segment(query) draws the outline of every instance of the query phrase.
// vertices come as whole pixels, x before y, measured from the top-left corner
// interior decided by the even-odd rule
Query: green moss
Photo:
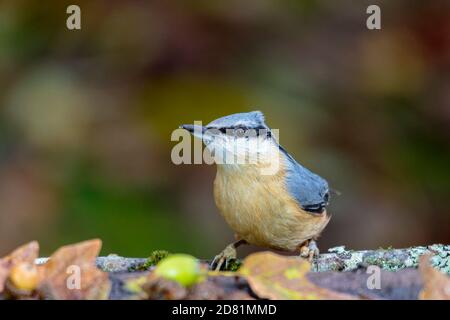
[[[164,250],[156,250],[152,252],[150,256],[147,260],[146,265],[149,267],[158,264],[159,262],[160,261],[165,258],[170,254],[168,251]]]
[[[129,271],[144,271],[148,270],[153,266],[157,265],[161,260],[170,255],[169,251],[163,250],[154,250],[147,259],[146,262],[141,265],[135,267],[130,269]]]
[[[234,272],[238,270],[241,267],[242,263],[240,260],[234,259],[229,261],[227,267],[225,271],[230,271]]]

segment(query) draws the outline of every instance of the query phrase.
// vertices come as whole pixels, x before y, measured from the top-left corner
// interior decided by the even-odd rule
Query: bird
[[[212,270],[219,270],[223,267],[227,268],[230,261],[237,259],[237,248],[245,243],[265,248],[279,250],[296,254],[311,261],[319,254],[316,240],[331,218],[326,209],[330,198],[330,190],[326,180],[298,163],[279,143],[274,131],[267,126],[264,114],[260,111],[252,111],[223,116],[209,123],[205,126],[188,124],[179,127],[186,130],[195,137],[200,138],[209,150],[217,168],[214,184],[214,200],[220,213],[235,234],[236,241],[230,244],[212,260],[211,266]],[[247,161],[236,161],[240,157]]]

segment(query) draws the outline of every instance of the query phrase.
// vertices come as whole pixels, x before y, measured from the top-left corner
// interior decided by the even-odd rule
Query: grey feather
[[[297,200],[301,207],[308,212],[319,213],[323,212],[328,203],[329,193],[329,189],[327,181],[321,177],[307,169],[295,161],[289,153],[285,149],[280,146],[280,150],[286,157],[286,182],[288,190],[292,197]]]
[[[264,122],[264,114],[260,111],[252,111],[254,112],[240,113],[233,114],[219,118],[209,123],[206,127],[213,128],[220,128],[229,127],[244,126],[250,128],[263,127],[267,127]]]

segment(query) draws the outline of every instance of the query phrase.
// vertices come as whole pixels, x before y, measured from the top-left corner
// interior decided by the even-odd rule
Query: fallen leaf
[[[5,283],[10,275],[11,270],[15,267],[19,265],[29,265],[34,266],[34,260],[38,257],[39,251],[39,245],[37,241],[33,241],[20,247],[15,250],[7,256],[0,259],[0,293],[2,293],[5,287]]]
[[[16,265],[11,269],[8,280],[10,285],[9,288],[12,289],[20,295],[28,295],[36,289],[39,282],[39,275],[37,266],[33,263],[27,263],[23,262]]]
[[[101,271],[96,267],[95,260],[99,253],[101,248],[101,240],[96,239],[61,247],[50,257],[49,261],[40,267],[41,280],[38,289],[44,298],[61,300],[62,299],[72,300],[91,299],[107,299],[111,288],[108,273]]]
[[[450,277],[444,273],[434,268],[430,263],[431,255],[427,254],[420,257],[419,264],[419,270],[422,276],[423,281],[424,285],[422,290],[419,295],[419,299],[424,300],[450,300]]]
[[[185,299],[188,293],[188,289],[183,286],[177,282],[160,277],[156,275],[152,272],[146,277],[145,281],[142,285],[143,290],[146,294],[147,299],[154,300],[178,300]]]
[[[219,271],[218,274],[213,275],[211,274],[203,281],[197,284],[191,288],[186,299],[191,300],[250,300],[254,299],[250,294],[248,284],[245,278],[238,276],[234,273],[232,276],[226,275],[221,275]]]
[[[141,298],[153,300],[245,300],[255,299],[249,295],[250,291],[246,279],[228,271],[225,276],[220,272],[210,273],[192,286],[186,287],[173,280],[163,278],[152,272],[144,276],[126,281],[125,287],[130,292],[137,293],[136,298]],[[139,294],[141,289],[145,293],[145,297]]]
[[[297,257],[288,257],[279,255],[269,252],[263,252],[250,255],[243,262],[243,264],[237,273],[245,277],[254,293],[261,298],[279,300],[289,300],[293,299],[308,300],[339,299],[339,300],[358,299],[358,297],[342,293],[319,287],[308,280],[306,275],[310,270],[311,264],[307,261]]]

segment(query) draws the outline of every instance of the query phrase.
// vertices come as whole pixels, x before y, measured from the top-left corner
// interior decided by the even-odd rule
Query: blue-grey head
[[[208,128],[225,129],[229,128],[230,129],[269,129],[265,122],[265,117],[261,111],[253,111],[251,112],[243,113],[239,113],[233,114],[219,118],[211,122],[207,126]]]
[[[204,126],[200,125],[182,125],[181,128],[188,130],[196,137],[201,139],[210,151],[216,163],[221,164],[234,165],[254,163],[262,163],[263,158],[268,155],[271,150],[273,154],[278,152],[277,144],[275,140],[272,136],[272,132],[266,124],[263,113],[259,111],[232,114],[217,119]]]
[[[256,138],[267,140],[272,140],[271,129],[266,125],[264,116],[261,111],[251,111],[253,112],[231,114],[217,119],[204,126],[187,124],[180,126],[180,128],[186,129],[196,137],[202,139],[206,146],[215,147],[221,144],[229,143],[230,141],[249,140]]]

